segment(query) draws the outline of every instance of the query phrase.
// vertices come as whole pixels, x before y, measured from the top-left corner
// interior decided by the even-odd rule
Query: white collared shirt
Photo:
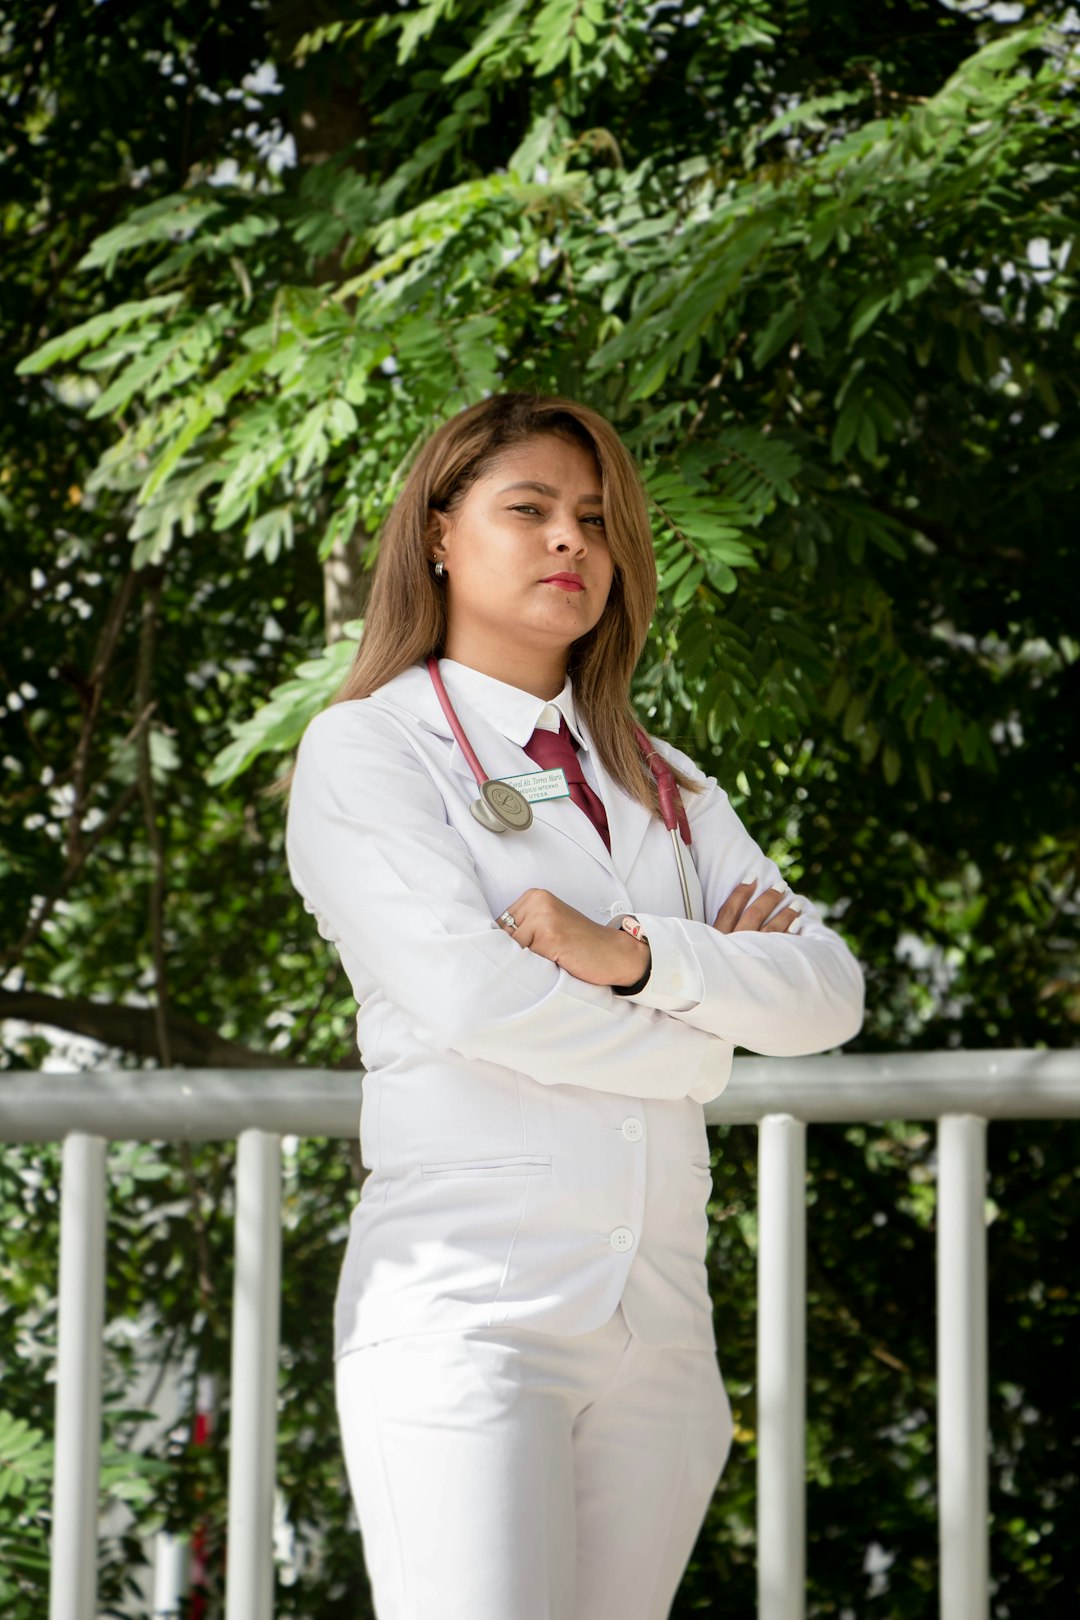
[[[439,666],[453,703],[457,698],[474,709],[507,739],[523,748],[537,728],[558,732],[563,717],[578,747],[583,773],[589,785],[599,796],[597,779],[586,734],[576,714],[571,678],[567,675],[561,692],[552,700],[546,701],[525,690],[508,684],[452,659],[441,658]]]

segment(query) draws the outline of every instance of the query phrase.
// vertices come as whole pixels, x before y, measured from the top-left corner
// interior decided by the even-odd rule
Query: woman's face
[[[450,514],[434,513],[440,528],[430,551],[444,562],[448,609],[447,655],[465,662],[497,648],[516,649],[519,654],[562,653],[597,624],[604,610],[613,577],[613,566],[604,527],[600,474],[594,455],[575,442],[544,434],[506,451],[468,489],[461,503]]]

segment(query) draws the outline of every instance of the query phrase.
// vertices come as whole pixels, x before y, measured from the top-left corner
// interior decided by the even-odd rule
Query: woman
[[[334,1315],[338,1416],[379,1620],[664,1620],[730,1448],[731,1419],[718,1365],[704,1259],[711,1178],[703,1105],[725,1087],[735,1044],[767,1055],[818,1052],[850,1039],[862,1024],[862,974],[840,938],[786,884],[737,819],[722,789],[667,743],[637,744],[627,692],[656,600],[647,504],[631,458],[604,417],[567,399],[502,394],[459,413],[424,445],[385,527],[361,646],[344,690],[305,730],[293,775],[287,834],[289,872],[324,937],[336,945],[359,1004],[357,1035],[366,1064],[360,1132],[367,1177],[353,1217]],[[668,762],[682,790],[693,843],[685,861],[690,919],[652,773]],[[474,806],[484,777],[517,785],[532,824],[498,833],[493,810]]]

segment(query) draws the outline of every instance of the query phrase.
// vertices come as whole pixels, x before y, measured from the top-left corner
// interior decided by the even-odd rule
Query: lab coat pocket
[[[552,1155],[517,1155],[495,1158],[449,1161],[420,1165],[423,1179],[550,1175],[552,1167]]]

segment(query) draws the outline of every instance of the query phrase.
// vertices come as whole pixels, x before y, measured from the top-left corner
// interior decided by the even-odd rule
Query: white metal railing
[[[705,1107],[706,1123],[759,1124],[758,1247],[758,1620],[803,1620],[805,1584],[805,1159],[807,1123],[938,1120],[937,1314],[940,1612],[943,1620],[986,1620],[988,1612],[988,1446],[985,1142],[988,1119],[1080,1117],[1080,1052],[968,1051],[871,1056],[833,1055],[792,1060],[739,1058],[726,1091]],[[50,1620],[94,1620],[104,1281],[107,1140],[238,1140],[226,1620],[269,1620],[272,1615],[274,1491],[281,1239],[281,1135],[355,1137],[363,1080],[358,1071],[160,1071],[20,1074],[0,1077],[0,1141],[63,1141],[56,1433]]]

